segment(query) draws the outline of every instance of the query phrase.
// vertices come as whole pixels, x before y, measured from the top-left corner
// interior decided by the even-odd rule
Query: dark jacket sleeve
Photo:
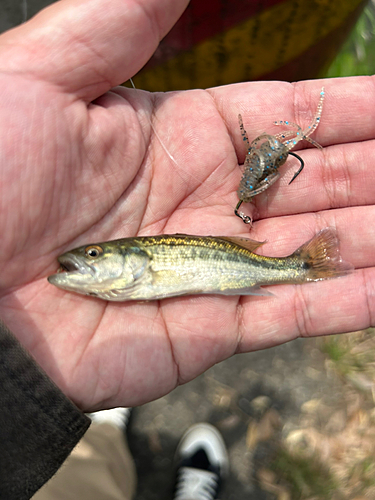
[[[90,421],[57,387],[36,363],[0,320],[0,500],[28,500],[58,469],[88,428]]]

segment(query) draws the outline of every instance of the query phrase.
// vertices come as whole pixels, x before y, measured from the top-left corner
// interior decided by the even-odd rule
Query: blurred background
[[[201,376],[165,397],[134,410],[128,439],[138,468],[139,483],[136,500],[157,500],[171,497],[173,484],[173,456],[182,433],[194,422],[207,421],[217,426],[223,435],[229,450],[231,473],[220,498],[230,500],[362,500],[375,499],[375,329],[316,339],[301,339],[264,351],[240,355],[217,365]],[[144,90],[162,91],[214,86],[242,81],[272,79],[291,81],[304,79],[373,74],[375,67],[375,1],[342,0],[192,0],[181,19],[160,44],[154,56],[134,79],[136,86]],[[0,0],[0,31],[4,31],[24,22],[51,2],[47,0]]]

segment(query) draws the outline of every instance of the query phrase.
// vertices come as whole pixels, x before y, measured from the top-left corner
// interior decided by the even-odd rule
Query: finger
[[[316,336],[349,332],[374,326],[375,322],[375,267],[353,272],[351,275],[333,280],[294,286],[280,286],[271,288],[275,297],[247,297],[242,299],[242,325],[238,351],[243,352],[265,348],[280,344],[298,337]]]
[[[239,163],[243,162],[246,149],[243,144],[237,121],[238,112],[248,117],[248,134],[252,139],[263,132],[274,133],[281,131],[272,125],[275,119],[285,119],[292,120],[306,127],[314,116],[321,87],[325,86],[325,98],[320,125],[312,136],[325,147],[322,152],[313,148],[300,153],[304,160],[306,167],[303,172],[291,186],[287,185],[295,168],[295,161],[290,158],[280,170],[282,174],[280,181],[254,200],[253,204],[244,206],[245,212],[261,218],[311,211],[325,210],[342,206],[374,204],[375,193],[371,188],[374,179],[373,162],[374,157],[373,148],[375,133],[375,115],[372,108],[368,108],[368,102],[374,101],[373,78],[365,77],[351,78],[309,82],[301,82],[295,86],[295,93],[289,84],[269,82],[255,83],[250,86],[240,85],[210,90],[233,138],[238,157]],[[330,144],[341,144],[334,147],[329,147]],[[306,145],[299,143],[301,149]]]
[[[300,154],[305,162],[305,167],[302,173],[292,184],[288,185],[290,179],[298,165],[295,160],[291,159],[282,167],[281,178],[279,182],[253,201],[261,218],[298,213],[319,211],[348,206],[358,206],[375,204],[375,191],[373,187],[375,183],[375,172],[373,168],[375,161],[375,140],[358,143],[353,143],[328,147],[321,151],[308,150]]]
[[[250,234],[251,238],[260,241],[268,241],[256,252],[263,255],[281,257],[289,255],[315,234],[326,227],[336,228],[340,244],[340,252],[343,259],[350,262],[356,269],[375,266],[375,253],[373,249],[375,241],[375,228],[372,221],[375,217],[375,206],[368,207],[350,207],[333,210],[267,219],[255,222]]]
[[[268,288],[275,297],[242,297],[241,302],[243,309],[241,313],[239,352],[244,352],[272,346],[303,336],[313,336],[347,332],[369,327],[375,325],[375,256],[374,252],[375,232],[372,222],[375,216],[375,207],[353,207],[265,220],[255,223],[250,237],[261,241],[266,237],[269,241],[259,249],[259,253],[274,256],[286,256],[294,251],[317,232],[325,227],[336,227],[339,239],[341,257],[356,267],[355,271],[347,276],[327,281],[294,286],[286,285]]]
[[[291,217],[279,217],[275,225],[275,220],[262,221],[254,225],[256,240],[266,234],[271,245],[266,244],[259,250],[268,255],[284,256],[290,253],[319,230],[327,226],[336,227],[340,243],[340,253],[343,259],[353,264],[356,270],[347,276],[327,281],[294,286],[269,287],[275,296],[267,298],[242,298],[244,327],[241,334],[240,352],[268,347],[302,336],[313,336],[347,332],[366,328],[375,324],[375,255],[373,251],[375,239],[375,231],[371,222],[375,215],[375,207],[350,207],[343,209],[333,210],[312,214],[303,214]],[[254,336],[254,330],[261,333]]]
[[[246,83],[210,89],[218,110],[222,116],[233,139],[240,163],[244,163],[245,151],[238,123],[238,113],[242,115],[245,128],[248,133],[250,142],[258,135],[264,132],[272,134],[280,132],[280,128],[274,125],[275,120],[289,120],[299,124],[303,128],[309,125],[315,114],[320,95],[321,88],[325,86],[325,96],[320,123],[312,137],[323,146],[368,140],[375,138],[375,98],[374,77],[363,76],[347,78],[307,81],[291,84],[284,82],[254,82],[250,84]],[[300,143],[296,150],[306,148],[306,143]]]
[[[91,101],[114,86],[122,83],[135,74],[144,65],[154,52],[159,42],[171,28],[186,7],[188,0],[63,0],[52,5],[23,25],[2,35],[0,41],[1,70],[6,71],[13,71],[39,78],[61,87],[64,91],[73,93],[87,101]]]

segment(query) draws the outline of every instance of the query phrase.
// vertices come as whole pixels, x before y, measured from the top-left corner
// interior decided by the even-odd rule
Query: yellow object
[[[361,0],[288,0],[263,2],[259,12],[259,2],[247,2],[243,8],[251,11],[258,10],[239,22],[212,35],[213,28],[210,24],[210,19],[206,19],[207,31],[211,36],[203,37],[202,32],[202,23],[197,20],[201,40],[196,43],[194,12],[199,9],[193,5],[202,0],[192,0],[186,12],[170,33],[161,43],[155,55],[135,78],[136,86],[146,90],[161,91],[213,86],[248,80],[276,78],[290,80],[316,77],[319,71],[331,61],[366,3]],[[213,23],[218,19],[225,23],[217,11],[222,3],[211,0],[212,18]],[[232,0],[223,0],[228,9]],[[187,40],[184,48],[182,42],[185,36]],[[184,19],[187,15],[189,23]]]

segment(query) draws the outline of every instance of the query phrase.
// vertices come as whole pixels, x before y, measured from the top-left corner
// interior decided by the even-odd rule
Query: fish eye
[[[91,245],[85,248],[85,253],[88,258],[94,259],[101,255],[104,251],[103,248],[97,245]]]

